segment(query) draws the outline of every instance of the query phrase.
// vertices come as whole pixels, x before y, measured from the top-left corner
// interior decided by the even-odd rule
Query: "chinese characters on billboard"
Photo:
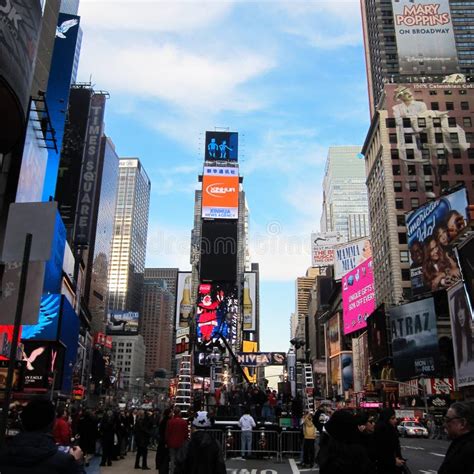
[[[237,168],[211,167],[207,166],[204,169],[202,185],[202,217],[208,219],[238,219],[239,194],[239,172]]]
[[[335,274],[334,280],[340,280],[344,275],[352,270],[372,256],[372,249],[370,239],[362,239],[337,246],[335,250],[334,258]]]
[[[206,131],[205,154],[205,161],[238,161],[238,132],[228,132]]]
[[[397,48],[401,74],[416,74],[420,75],[445,74],[458,71],[457,54],[450,9],[448,0],[392,0]]]
[[[311,241],[312,263],[312,267],[325,267],[334,264],[334,260],[335,246],[339,243],[341,236],[338,232],[327,232],[325,233],[315,233],[311,234]]]
[[[375,297],[374,280],[372,258],[369,258],[345,275],[342,280],[343,318],[343,330],[344,334],[349,334],[353,332],[366,327],[366,320],[375,308]]]
[[[410,272],[413,294],[421,294],[425,292],[434,291],[447,288],[460,279],[460,271],[452,248],[450,243],[466,225],[467,194],[464,188],[437,200],[430,202],[407,215],[406,222],[408,243],[411,259]]]

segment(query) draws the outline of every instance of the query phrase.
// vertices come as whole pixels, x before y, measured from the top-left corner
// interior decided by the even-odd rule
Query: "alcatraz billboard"
[[[453,73],[458,71],[457,55],[450,9],[448,0],[392,0],[392,3],[400,73],[405,74],[446,74]]]
[[[239,173],[238,168],[234,168],[212,167],[206,166],[203,173],[202,190],[202,218],[213,219],[238,219],[239,192]]]

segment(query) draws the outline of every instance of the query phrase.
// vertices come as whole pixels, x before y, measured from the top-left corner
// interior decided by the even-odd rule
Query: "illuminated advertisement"
[[[72,389],[72,379],[73,373],[76,369],[76,361],[78,353],[78,346],[80,323],[79,318],[74,310],[74,309],[67,299],[63,297],[60,334],[59,338],[61,343],[63,343],[65,347],[63,364],[57,368],[62,370],[62,379],[61,390],[66,393],[69,393]]]
[[[416,74],[420,75],[445,74],[458,71],[457,54],[450,9],[448,0],[392,0],[393,13],[399,63],[401,74]]]
[[[335,355],[340,353],[341,349],[340,334],[340,330],[339,313],[329,319],[327,329],[328,348],[329,356],[331,357]]]
[[[388,357],[389,355],[389,350],[387,334],[387,325],[385,309],[385,305],[382,304],[371,314],[367,320],[368,353],[368,359],[371,364],[374,364]]]
[[[40,306],[38,323],[34,325],[22,325],[22,340],[56,341],[58,339],[59,319],[61,308],[61,294],[49,294],[42,296]]]
[[[252,367],[263,367],[273,365],[286,365],[286,353],[282,352],[240,352],[236,354],[238,362],[241,366]]]
[[[20,361],[16,361],[14,366],[12,386],[13,391],[23,391],[24,374],[24,368],[25,364]],[[9,360],[0,360],[0,391],[5,390],[8,372]]]
[[[341,371],[341,366],[340,355],[329,358],[329,374],[330,372],[329,382],[333,391],[337,394],[342,394]]]
[[[108,310],[106,332],[108,334],[138,334],[139,320],[139,313],[137,312],[116,310]]]
[[[463,242],[458,245],[455,250],[458,260],[460,264],[463,278],[466,288],[467,293],[472,307],[474,307],[474,238],[470,238]]]
[[[410,272],[413,294],[419,294],[448,288],[462,277],[450,242],[456,238],[459,233],[466,225],[467,194],[465,189],[461,189],[423,206],[413,211],[406,216],[407,237],[411,260]]]
[[[337,232],[328,232],[324,233],[315,233],[311,234],[311,242],[312,264],[313,267],[323,267],[334,264],[335,247],[339,242],[342,236]]]
[[[199,343],[206,345],[221,337],[231,340],[235,340],[236,324],[238,320],[239,310],[238,290],[235,284],[216,283],[208,284],[203,283],[199,285],[196,315],[197,338]]]
[[[205,146],[205,161],[238,161],[238,132],[228,132],[206,131]]]
[[[366,327],[367,325],[366,321],[375,308],[375,293],[374,284],[373,265],[372,258],[370,257],[343,277],[342,282],[343,318],[343,333],[348,334]]]
[[[191,288],[192,276],[191,272],[180,272],[178,275],[177,289],[176,310],[176,356],[189,353],[189,346],[190,324],[193,313],[193,306],[191,298]]]
[[[61,218],[59,211],[57,211],[56,218],[55,230],[52,245],[51,258],[46,262],[45,269],[45,273],[43,289],[43,293],[52,293],[54,294],[61,293],[62,279],[63,264],[66,242],[66,230]]]
[[[257,326],[256,319],[257,298],[256,277],[257,279],[256,273],[249,272],[244,274],[243,304],[243,331],[256,331]]]
[[[211,167],[207,166],[204,169],[202,184],[202,217],[206,219],[238,219],[239,193],[239,172],[237,168]]]
[[[361,240],[352,241],[348,243],[339,245],[335,248],[334,259],[334,270],[335,274],[334,279],[339,281],[346,274],[352,270],[372,256],[372,249],[370,239],[359,239]]]
[[[454,353],[456,379],[459,387],[474,385],[474,368],[473,345],[473,314],[463,282],[459,282],[448,290],[449,309],[451,321],[452,336]]]
[[[397,378],[403,380],[422,375],[433,376],[437,374],[439,363],[439,353],[435,306],[433,298],[429,298],[391,308],[389,317],[392,337],[393,364]]]
[[[341,361],[342,385],[343,390],[346,391],[353,387],[353,356],[351,352],[345,352],[340,355]]]

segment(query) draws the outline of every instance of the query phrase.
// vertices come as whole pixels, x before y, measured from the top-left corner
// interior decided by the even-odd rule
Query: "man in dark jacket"
[[[137,450],[135,464],[135,468],[138,469],[140,468],[140,459],[142,459],[142,464],[141,468],[144,470],[148,470],[151,469],[147,466],[147,462],[148,446],[150,441],[152,430],[151,421],[150,423],[149,417],[145,414],[144,410],[139,410],[136,421],[134,431]]]
[[[450,407],[444,420],[445,429],[448,434],[449,438],[453,440],[449,447],[443,462],[438,471],[438,474],[472,474],[474,470],[474,404],[465,402],[456,402]]]
[[[23,431],[4,446],[0,454],[0,473],[5,474],[76,474],[85,473],[82,464],[82,451],[79,447],[71,448],[66,447],[61,451],[55,443],[51,433],[55,417],[55,411],[54,406],[51,402],[43,400],[34,400],[25,407],[21,415]]]

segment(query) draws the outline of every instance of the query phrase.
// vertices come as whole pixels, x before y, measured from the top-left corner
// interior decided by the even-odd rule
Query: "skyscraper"
[[[323,205],[320,228],[322,232],[339,232],[345,241],[369,235],[367,191],[366,185],[365,166],[363,159],[360,159],[360,146],[339,146],[329,148],[323,183]]]
[[[175,268],[145,268],[142,295],[142,303],[140,325],[140,332],[144,338],[146,348],[145,359],[145,373],[147,377],[151,377],[157,369],[165,369],[171,372],[175,343],[174,333],[176,300],[176,287],[179,269]]]
[[[361,0],[361,4],[370,107],[372,117],[382,97],[384,83],[423,82],[440,82],[446,75],[459,72],[470,76],[474,71],[474,37],[471,32],[474,21],[474,5],[471,1],[445,0],[437,2],[438,10],[435,12],[426,7],[426,2],[415,0]]]
[[[119,165],[119,177],[114,222],[114,233],[112,243],[112,259],[109,272],[108,291],[108,304],[109,310],[118,310],[139,311],[141,300],[141,286],[145,265],[151,183],[139,159],[135,158],[120,158]]]

